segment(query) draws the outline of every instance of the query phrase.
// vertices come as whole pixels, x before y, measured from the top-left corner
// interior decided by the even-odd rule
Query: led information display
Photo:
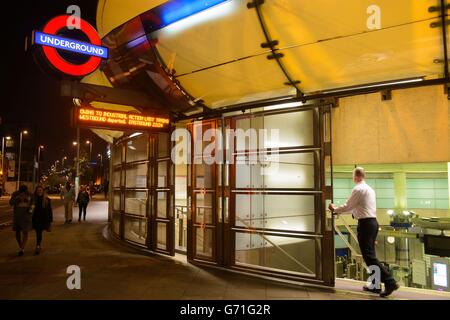
[[[170,121],[169,117],[156,116],[126,112],[101,109],[97,109],[82,107],[78,108],[75,108],[75,120],[78,125],[83,126],[101,128],[122,129],[126,130],[130,129],[151,130],[157,130],[155,129],[163,130],[169,127]]]

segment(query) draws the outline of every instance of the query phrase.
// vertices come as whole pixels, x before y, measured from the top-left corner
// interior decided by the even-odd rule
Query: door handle
[[[217,200],[217,221],[220,223],[222,223],[222,197],[218,197]]]

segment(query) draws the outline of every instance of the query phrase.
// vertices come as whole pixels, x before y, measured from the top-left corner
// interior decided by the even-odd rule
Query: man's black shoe
[[[377,294],[380,294],[382,290],[381,289],[373,288],[372,289],[367,286],[364,286],[363,289],[363,291],[369,292]]]
[[[399,289],[399,288],[398,284],[394,282],[393,284],[389,285],[385,285],[385,291],[381,293],[380,292],[380,297],[386,297],[392,294],[395,290]]]

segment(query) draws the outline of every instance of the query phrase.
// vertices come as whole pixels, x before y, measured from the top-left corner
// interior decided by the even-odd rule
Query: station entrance
[[[186,164],[175,164],[171,157],[171,150],[178,141],[172,141],[170,132],[133,135],[116,141],[114,145],[112,174],[113,196],[112,231],[119,238],[154,251],[171,255],[185,251],[188,262],[223,267],[250,273],[329,285],[334,285],[334,253],[333,218],[326,212],[327,200],[331,200],[331,105],[316,104],[289,108],[271,107],[199,121],[176,124],[189,132],[190,142]]]

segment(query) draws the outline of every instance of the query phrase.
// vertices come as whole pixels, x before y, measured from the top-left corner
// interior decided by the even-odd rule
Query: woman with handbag
[[[36,234],[36,244],[35,255],[39,255],[41,251],[42,234],[44,230],[50,232],[51,228],[51,224],[53,221],[53,214],[51,205],[51,201],[45,192],[43,187],[39,185],[36,187],[34,197],[34,207],[32,219],[32,225],[35,230]]]

